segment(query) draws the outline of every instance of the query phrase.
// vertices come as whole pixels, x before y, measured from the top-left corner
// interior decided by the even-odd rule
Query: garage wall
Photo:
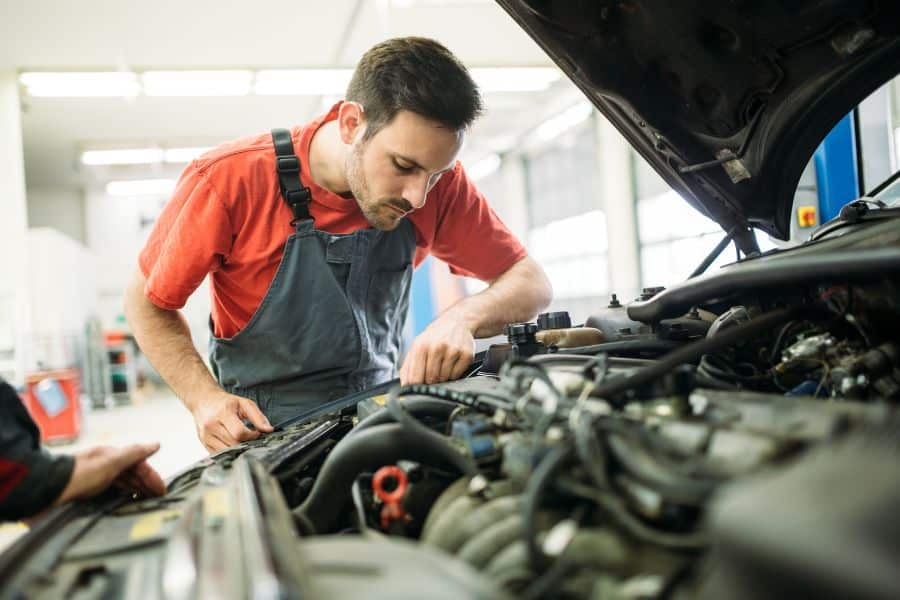
[[[167,198],[156,196],[132,197],[112,197],[97,191],[86,194],[86,234],[88,247],[97,258],[98,272],[97,282],[99,314],[104,328],[124,328],[123,296],[125,288],[137,266],[138,256],[145,243],[161,207]],[[205,357],[208,339],[209,291],[205,281],[191,298],[183,311],[188,321],[194,343],[201,355]]]
[[[86,244],[85,227],[85,221],[84,194],[79,191],[39,187],[28,187],[26,195],[29,228],[50,227],[68,236],[81,244]]]

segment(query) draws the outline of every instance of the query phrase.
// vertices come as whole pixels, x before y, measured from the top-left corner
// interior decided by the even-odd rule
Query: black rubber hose
[[[363,471],[370,471],[399,460],[410,460],[437,466],[472,476],[479,472],[473,461],[456,450],[439,435],[434,433],[428,434],[407,428],[399,424],[385,424],[372,427],[346,438],[337,444],[323,464],[313,488],[308,497],[294,512],[298,519],[310,533],[322,533],[331,531],[346,506],[354,479]]]
[[[428,417],[447,420],[458,405],[449,401],[432,398],[408,398],[403,401],[402,406],[411,415],[416,418]],[[388,410],[379,410],[361,421],[352,429],[348,435],[354,435],[363,430],[380,425],[397,422]]]
[[[557,349],[557,354],[594,355],[601,353],[607,353],[613,355],[623,354],[629,356],[640,356],[665,354],[683,346],[686,342],[659,339],[655,338],[607,342],[590,346]]]
[[[592,487],[561,477],[556,482],[556,487],[561,491],[575,496],[594,501],[597,505],[613,523],[619,526],[634,539],[667,549],[683,551],[702,551],[708,547],[709,541],[705,533],[673,533],[655,529],[650,527],[633,515],[616,495],[597,490]]]
[[[740,325],[736,325],[710,338],[705,338],[689,344],[664,356],[657,362],[628,376],[609,378],[594,389],[590,395],[597,397],[609,398],[631,389],[653,382],[680,365],[693,362],[706,354],[715,352],[761,334],[797,317],[802,310],[798,308],[785,308],[769,312]]]
[[[574,451],[573,446],[566,441],[551,450],[541,461],[529,479],[523,494],[523,522],[524,530],[523,535],[527,550],[529,565],[534,572],[540,572],[543,562],[543,554],[537,545],[537,528],[536,519],[542,496],[558,471],[573,457]]]
[[[661,495],[665,499],[674,503],[689,506],[705,506],[708,499],[718,488],[719,482],[707,479],[690,478],[679,474],[659,462],[645,449],[628,437],[610,433],[605,439],[611,453],[626,472]]]

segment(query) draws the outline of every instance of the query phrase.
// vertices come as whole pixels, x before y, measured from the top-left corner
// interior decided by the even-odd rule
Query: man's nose
[[[411,204],[414,210],[422,208],[425,204],[428,191],[429,190],[427,177],[420,177],[410,182],[404,191],[403,197]]]

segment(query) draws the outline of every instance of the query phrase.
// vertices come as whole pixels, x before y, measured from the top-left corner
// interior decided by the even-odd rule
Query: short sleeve
[[[526,249],[501,220],[465,173],[461,165],[457,163],[453,170],[441,180],[435,190],[439,195],[438,220],[431,252],[434,256],[447,263],[452,273],[487,281],[494,280],[527,255]]]
[[[208,172],[192,164],[183,173],[170,200],[163,209],[139,257],[139,265],[147,280],[145,294],[150,301],[161,308],[172,310],[181,308],[209,272],[217,270],[227,258],[232,244],[232,226],[229,214],[208,178]]]

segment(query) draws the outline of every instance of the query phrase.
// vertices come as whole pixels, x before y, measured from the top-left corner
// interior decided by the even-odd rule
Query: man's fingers
[[[408,367],[406,375],[407,379],[402,383],[405,385],[423,383],[425,380],[425,373],[426,361],[425,354],[421,346],[414,344],[407,359]]]
[[[438,383],[443,362],[446,360],[446,347],[442,345],[436,345],[431,348],[427,355],[427,360],[425,372],[425,382],[428,384]]]
[[[120,472],[146,459],[158,451],[160,446],[158,442],[149,444],[136,444],[117,450],[116,454],[113,458],[113,463],[119,473]]]
[[[449,348],[445,353],[442,363],[441,369],[437,381],[442,382],[454,379],[458,376],[456,373],[458,369],[458,364],[462,357],[463,353],[459,348]]]
[[[456,380],[460,378],[466,371],[472,363],[474,356],[475,355],[462,352],[453,367],[450,375],[448,379]]]
[[[247,428],[237,414],[229,414],[222,417],[220,422],[227,431],[231,439],[235,440],[235,443],[259,437],[260,433]]]
[[[134,476],[139,484],[146,492],[148,496],[159,496],[164,495],[167,491],[166,485],[159,473],[148,463],[145,461],[135,466],[132,470]]]
[[[269,432],[273,431],[273,427],[254,401],[246,399],[241,399],[239,404],[241,416],[249,420],[259,432]]]
[[[220,450],[223,450],[230,447],[227,442],[215,434],[209,431],[207,431],[202,440],[203,444],[209,452],[210,454],[214,454]]]

